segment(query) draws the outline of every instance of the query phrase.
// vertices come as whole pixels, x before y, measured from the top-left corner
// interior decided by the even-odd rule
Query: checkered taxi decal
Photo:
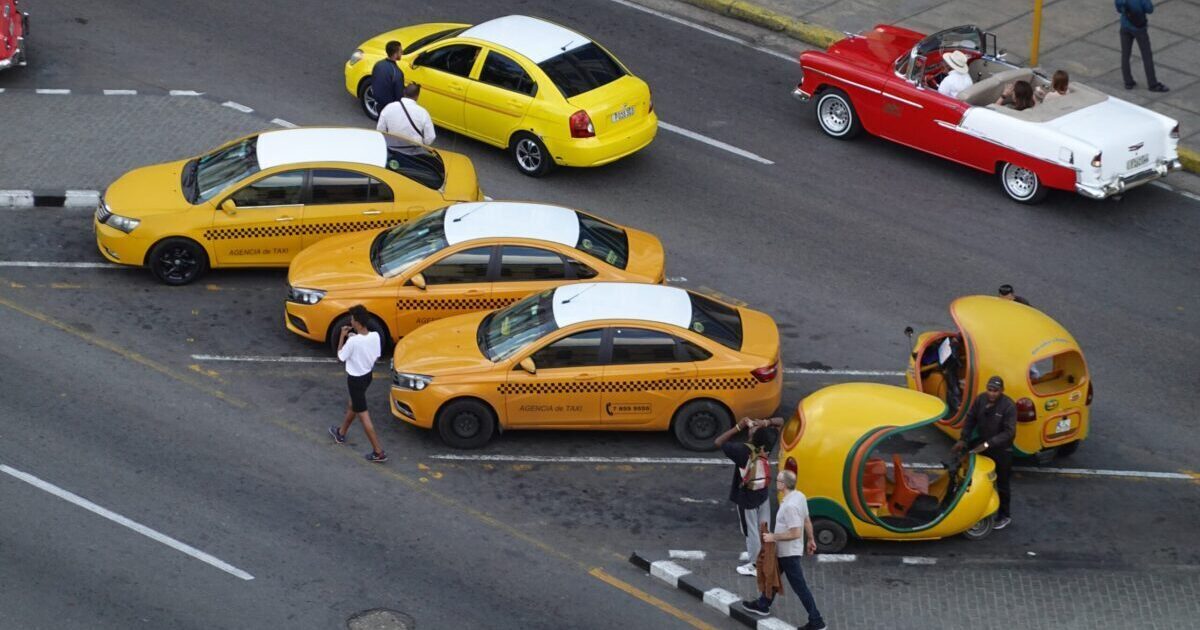
[[[710,391],[754,389],[758,383],[755,378],[714,378],[635,380],[606,382],[586,381],[513,383],[506,383],[498,385],[498,392],[503,395],[599,393],[620,393],[654,391]]]
[[[516,302],[519,298],[402,298],[397,301],[397,308],[401,310],[457,310],[470,311],[491,310],[505,307]]]
[[[375,219],[364,221],[347,221],[320,223],[308,223],[268,226],[236,228],[216,228],[205,230],[203,236],[206,241],[217,241],[235,239],[279,237],[283,236],[312,235],[342,233],[391,227],[405,222],[405,219]]]

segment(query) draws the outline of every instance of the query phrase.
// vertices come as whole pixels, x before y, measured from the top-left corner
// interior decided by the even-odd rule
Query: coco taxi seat
[[[905,516],[918,497],[928,493],[929,479],[925,474],[911,473],[904,470],[900,454],[893,454],[894,487],[889,506],[890,512],[896,516]]]
[[[863,482],[863,494],[869,508],[882,508],[886,502],[886,464],[882,458],[871,458],[866,461]]]

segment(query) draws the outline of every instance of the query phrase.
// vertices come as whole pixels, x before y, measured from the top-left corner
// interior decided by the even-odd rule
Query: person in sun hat
[[[960,440],[952,448],[956,453],[968,447],[972,453],[982,453],[992,459],[996,466],[996,487],[1000,501],[994,528],[1002,529],[1010,524],[1010,482],[1012,470],[1012,449],[1016,428],[1016,408],[1012,399],[1003,394],[1004,382],[1000,376],[994,375],[987,380],[986,391],[973,402],[965,418]]]
[[[961,51],[955,50],[945,54],[941,57],[951,72],[939,84],[938,91],[942,94],[953,98],[957,98],[958,93],[964,89],[971,86],[973,82],[969,74],[968,61],[967,55]]]

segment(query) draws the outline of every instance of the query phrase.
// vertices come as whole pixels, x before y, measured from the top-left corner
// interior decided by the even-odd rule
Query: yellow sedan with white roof
[[[656,236],[568,208],[534,203],[493,201],[455,204],[398,227],[331,238],[305,250],[293,261],[289,271],[289,293],[284,320],[289,330],[311,340],[326,342],[336,351],[340,327],[349,323],[349,308],[362,303],[374,319],[369,325],[392,342],[424,324],[444,317],[507,306],[533,293],[578,280],[663,282],[665,257],[662,244]]]
[[[775,413],[783,390],[777,325],[768,315],[678,288],[661,285],[610,282],[571,284],[540,292],[501,310],[450,317],[422,327],[396,344],[390,408],[396,417],[415,426],[436,430],[448,446],[474,449],[487,443],[497,431],[516,429],[671,431],[686,449],[712,450],[714,439],[742,416],[761,417]]]
[[[99,251],[112,263],[148,267],[164,284],[176,285],[190,283],[211,267],[285,267],[302,249],[333,234],[393,226],[454,201],[470,201],[483,199],[473,164],[464,155],[427,148],[400,137],[369,130],[345,128],[302,128],[269,131],[241,138],[199,157],[135,169],[117,179],[103,194],[93,220]]]
[[[373,65],[382,58],[387,41],[397,40],[405,47],[400,64],[408,82],[421,84],[419,103],[427,109],[437,125],[508,150],[522,174],[544,176],[555,164],[580,167],[598,166],[618,160],[647,146],[654,139],[658,125],[649,87],[603,47],[582,34],[545,20],[517,15],[497,18],[475,26],[451,23],[422,24],[393,30],[371,38],[354,51],[344,68],[346,90],[358,97],[366,114],[377,118],[378,108],[370,83]]]

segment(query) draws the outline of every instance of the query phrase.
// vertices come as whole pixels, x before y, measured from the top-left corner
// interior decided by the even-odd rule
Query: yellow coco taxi
[[[778,331],[773,320],[765,313],[726,304],[679,288],[660,285],[620,283],[576,283],[538,293],[502,310],[451,317],[422,327],[396,344],[390,406],[395,417],[422,428],[436,428],[444,442],[455,448],[480,448],[497,432],[508,429],[570,429],[654,431],[671,430],[684,447],[694,450],[712,450],[714,438],[731,426],[734,418],[770,416],[778,408],[782,386]]]
[[[1049,463],[1057,454],[1070,455],[1088,435],[1093,388],[1082,351],[1070,333],[1053,319],[1032,307],[991,296],[970,296],[956,299],[950,306],[951,315],[958,327],[958,331],[934,331],[922,333],[915,342],[906,374],[908,387],[946,400],[950,411],[936,426],[957,440],[960,434],[970,403],[985,390],[987,380],[994,375],[1003,377],[1006,395],[1014,400],[1017,410],[1017,428],[1013,451],[1017,456],[1033,457],[1040,463]]]
[[[95,213],[94,227],[98,250],[111,262],[147,267],[165,284],[180,285],[193,281],[211,267],[284,267],[304,248],[332,234],[392,226],[453,201],[469,201],[483,198],[472,163],[465,156],[421,146],[399,137],[368,130],[343,128],[301,128],[265,132],[238,139],[209,153],[186,160],[138,168],[120,177],[106,190]]]
[[[954,458],[947,443],[934,449],[947,460],[940,466],[905,460],[901,453],[910,451],[912,442],[904,436],[938,421],[946,410],[945,404],[935,397],[899,387],[879,384],[851,383],[826,387],[804,398],[782,431],[780,467],[797,473],[797,487],[807,497],[817,549],[822,553],[838,553],[851,538],[889,540],[918,540],[942,538],[960,534],[974,541],[989,535],[1000,500],[994,486],[995,463],[985,456],[970,454]]]
[[[658,124],[649,87],[599,44],[576,32],[544,20],[522,16],[506,16],[476,25],[445,23],[415,25],[384,33],[367,41],[354,51],[344,68],[346,90],[359,98],[365,112],[373,118],[379,114],[370,81],[373,65],[383,57],[387,41],[397,40],[405,47],[400,64],[407,82],[421,84],[420,104],[427,108],[437,125],[508,150],[522,174],[544,176],[555,164],[580,167],[598,166],[620,159],[645,147],[654,139]]]
[[[349,323],[349,307],[362,303],[375,319],[374,325],[384,338],[399,339],[423,324],[448,316],[503,307],[534,293],[578,280],[663,282],[665,257],[661,242],[654,235],[610,223],[597,217],[571,209],[542,204],[494,201],[456,204],[395,228],[331,238],[303,251],[291,264],[285,318],[287,329],[309,339],[328,342],[335,351],[340,327]]]

